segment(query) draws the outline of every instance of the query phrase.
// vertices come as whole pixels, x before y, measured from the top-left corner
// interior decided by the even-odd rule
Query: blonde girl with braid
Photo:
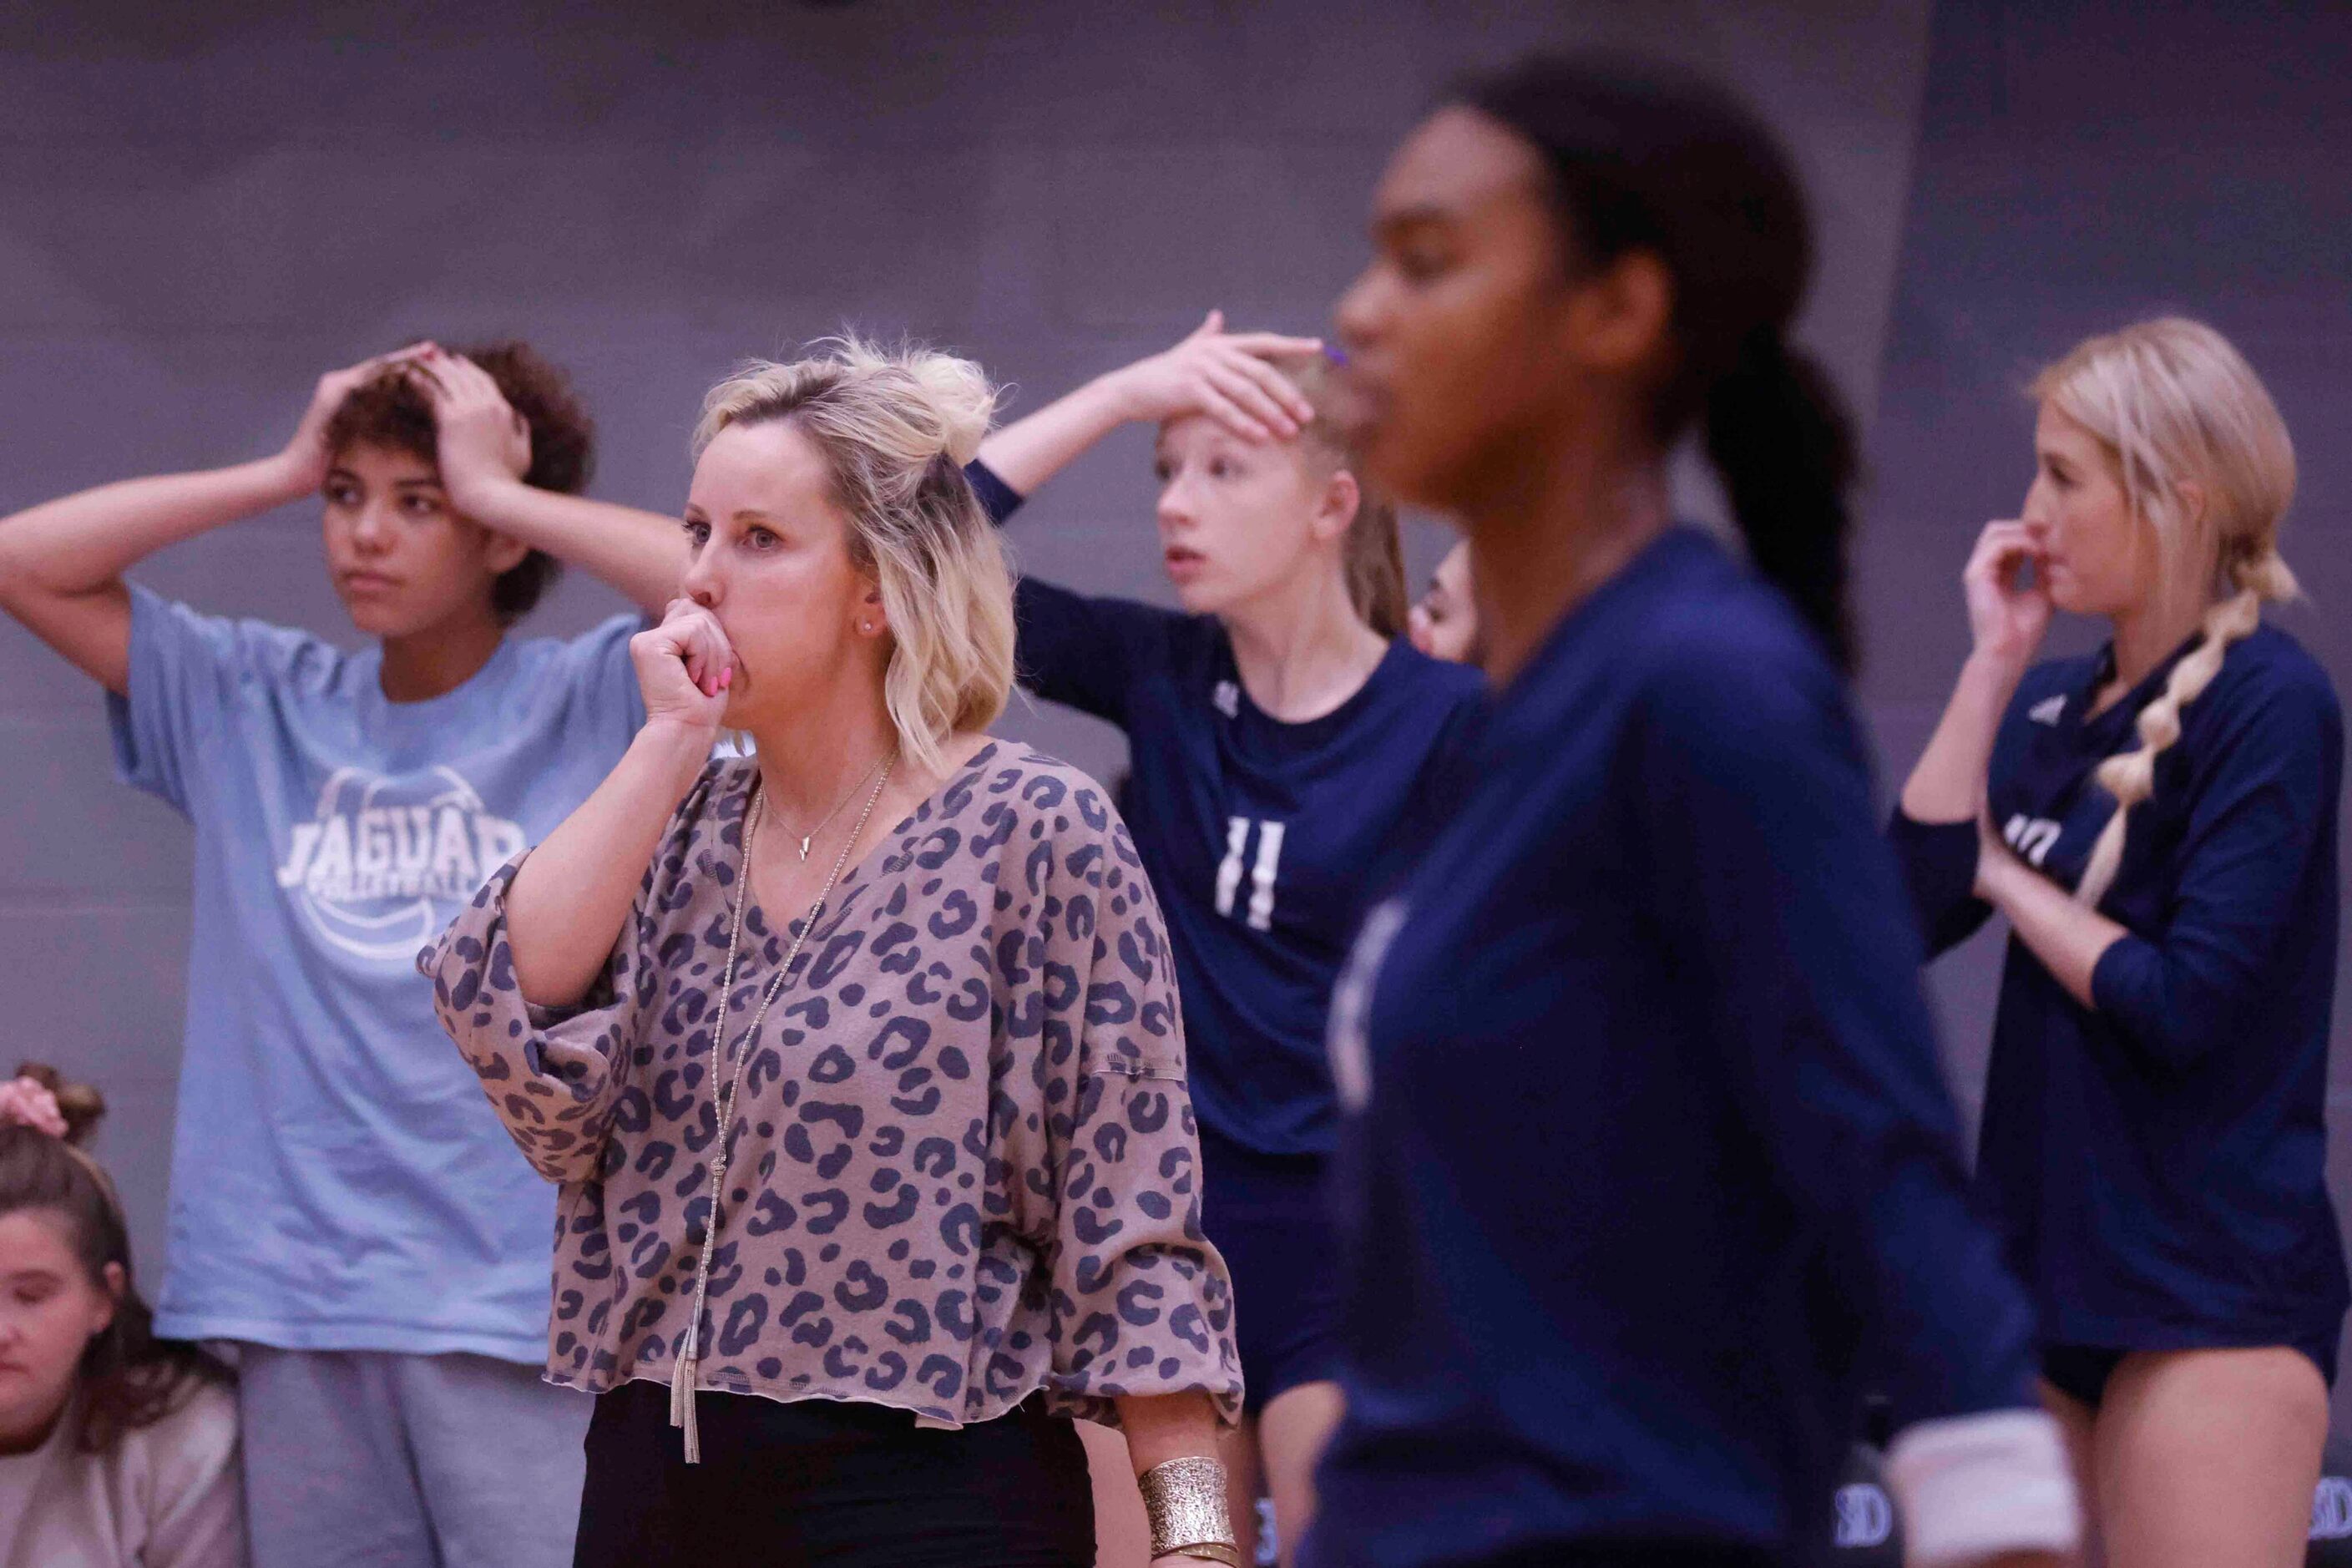
[[[1975,642],[1938,729],[1905,787],[1893,829],[1932,949],[1953,946],[1997,910],[2011,925],[1979,1147],[1978,1182],[2003,1223],[2010,1264],[2037,1297],[2045,1397],[2065,1429],[2111,1568],[2224,1568],[2301,1563],[2348,1290],[2338,1228],[2324,1182],[2323,1110],[2338,914],[2336,818],[2342,761],[2341,708],[2326,673],[2263,612],[2299,595],[2277,541],[2296,479],[2287,428],[2256,374],[2221,333],[2192,321],[2163,318],[2085,342],[2037,377],[2036,471],[2020,518],[1987,525],[1962,577]],[[2057,611],[2107,620],[2113,636],[2095,656],[2035,664],[2034,653]]]

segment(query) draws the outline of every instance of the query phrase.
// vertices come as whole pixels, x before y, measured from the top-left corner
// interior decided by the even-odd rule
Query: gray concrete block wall
[[[1619,0],[1572,8],[1458,0],[1092,6],[877,0],[835,8],[691,3],[647,8],[603,0],[542,14],[481,6],[315,7],[263,0],[160,8],[112,0],[25,0],[0,12],[0,511],[110,478],[257,456],[282,442],[318,373],[417,335],[523,334],[573,370],[602,426],[598,495],[671,511],[685,492],[687,437],[701,392],[733,361],[851,324],[962,347],[1014,386],[1013,413],[1183,332],[1213,304],[1237,321],[1312,331],[1361,260],[1368,194],[1394,141],[1457,71],[1548,39],[1650,47],[1730,72],[1780,119],[1814,182],[1824,220],[1823,282],[1806,325],[1858,399],[1869,399],[1895,258],[1927,32],[1926,2]],[[111,784],[97,694],[19,630],[0,623],[0,974],[13,998],[6,1052],[55,1059],[101,1084],[116,1106],[99,1149],[121,1177],[145,1268],[155,1275],[184,980],[188,831],[167,808]],[[1159,597],[1145,435],[1128,431],[1080,463],[1014,530],[1021,558],[1088,588]],[[312,509],[299,506],[188,543],[142,569],[142,581],[200,605],[351,636],[320,568]],[[1064,712],[1017,707],[1004,726],[1100,773],[1119,765],[1117,735]],[[612,595],[572,580],[530,625],[567,632],[611,610]],[[1421,530],[1412,553],[1425,568],[1443,542]]]

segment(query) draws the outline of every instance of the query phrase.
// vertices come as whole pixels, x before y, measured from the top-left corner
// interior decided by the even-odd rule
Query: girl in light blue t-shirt
[[[195,834],[187,1017],[159,1332],[236,1348],[254,1557],[260,1568],[343,1563],[567,1562],[588,1401],[543,1385],[551,1195],[517,1153],[438,1026],[414,959],[498,866],[567,816],[619,758],[643,717],[626,645],[640,618],[623,615],[571,641],[509,636],[567,561],[656,611],[678,581],[684,535],[646,514],[584,500],[593,430],[560,372],[519,343],[462,355],[424,343],[324,376],[290,443],[272,456],[217,470],[126,480],[40,505],[0,522],[0,605],[106,689],[119,775],[188,816]],[[354,654],[301,630],[205,615],[124,581],[125,571],[163,547],[316,492],[326,563],[352,623],[374,641]]]

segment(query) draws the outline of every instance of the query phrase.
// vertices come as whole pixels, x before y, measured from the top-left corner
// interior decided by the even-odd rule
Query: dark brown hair
[[[585,489],[593,472],[593,425],[563,372],[520,340],[451,350],[481,366],[530,427],[531,456],[523,481],[541,489],[575,495]],[[403,452],[432,463],[437,458],[437,428],[431,401],[404,371],[395,369],[352,391],[331,418],[327,430],[328,448],[338,453],[353,445],[371,445]],[[502,621],[511,623],[532,609],[561,573],[560,563],[545,552],[536,551],[495,580],[492,605]]]
[[[1665,444],[1697,424],[1756,569],[1786,595],[1843,669],[1851,670],[1856,654],[1847,603],[1848,496],[1858,461],[1851,422],[1826,374],[1786,338],[1812,272],[1810,210],[1787,151],[1754,111],[1716,82],[1653,62],[1609,56],[1538,54],[1462,85],[1454,99],[1519,135],[1544,160],[1570,275],[1603,268],[1634,251],[1654,255],[1673,276],[1675,362],[1651,410],[1654,433]]]
[[[110,1327],[91,1338],[76,1375],[84,1411],[79,1446],[88,1453],[104,1453],[127,1433],[152,1424],[179,1407],[204,1384],[227,1380],[226,1369],[195,1346],[153,1337],[152,1312],[136,1289],[122,1211],[110,1179],[77,1147],[104,1112],[104,1099],[87,1085],[67,1084],[52,1067],[26,1062],[17,1071],[51,1089],[68,1125],[66,1140],[14,1122],[0,1125],[0,1215],[44,1210],[63,1219],[72,1250],[94,1288],[106,1291],[105,1268],[118,1264],[124,1279]]]

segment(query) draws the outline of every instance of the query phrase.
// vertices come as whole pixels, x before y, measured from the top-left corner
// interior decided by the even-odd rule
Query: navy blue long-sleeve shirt
[[[2093,973],[2094,1009],[2082,1007],[2031,951],[2012,937],[2004,964],[1979,1154],[1979,1180],[2003,1221],[2011,1266],[2032,1289],[2045,1342],[2134,1350],[2285,1342],[2307,1348],[2331,1373],[2348,1291],[2339,1229],[2325,1184],[2323,1110],[2337,943],[2337,810],[2342,768],[2341,708],[2326,674],[2288,635],[2267,626],[2231,647],[2208,690],[2183,710],[2180,739],[2158,757],[2151,799],[2132,811],[2120,869],[2100,909],[2129,931],[2101,956]],[[2183,649],[2101,713],[2086,708],[2113,671],[2112,653],[2041,664],[2025,676],[1999,731],[1987,780],[1990,819],[2027,863],[2071,891],[2115,805],[2091,775],[2105,758],[2133,748],[2137,715],[2161,690]],[[1978,849],[1974,825],[1924,826],[1897,814],[1894,830],[1932,948],[1939,952],[1971,933],[1990,912],[1972,893]]]
[[[1122,809],[1168,921],[1184,1014],[1191,1085],[1198,1115],[1219,1134],[1265,1154],[1328,1154],[1336,1116],[1323,1040],[1331,991],[1363,910],[1402,851],[1423,837],[1444,806],[1434,795],[1433,766],[1455,752],[1484,701],[1484,680],[1475,670],[1430,659],[1398,637],[1362,687],[1330,714],[1301,723],[1282,722],[1258,709],[1241,682],[1228,636],[1217,620],[1118,598],[1087,596],[1024,574],[1016,590],[1019,679],[1034,693],[1118,724],[1129,739],[1132,762]],[[983,463],[966,469],[992,517],[1003,522],[1022,499]]]
[[[1865,1363],[1919,1418],[2030,1405],[2031,1314],[1970,1204],[1899,876],[1876,825],[1862,742],[1835,672],[1786,604],[1696,530],[1675,529],[1572,611],[1505,692],[1464,762],[1458,812],[1397,898],[1371,913],[1334,1006],[1331,1055],[1349,1116],[1337,1170],[1349,1259],[1347,1415],[1325,1462],[1307,1560],[1318,1568],[1411,1568],[1574,1541],[1644,1537],[1738,1543],[1798,1559],[1825,1521]]]

